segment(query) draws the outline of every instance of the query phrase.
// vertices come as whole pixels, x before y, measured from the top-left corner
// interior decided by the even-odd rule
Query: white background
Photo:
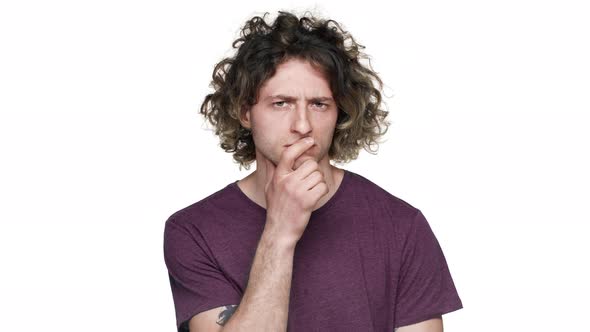
[[[242,23],[253,15],[285,9],[311,10],[340,22],[365,47],[374,68],[385,82],[385,100],[393,123],[376,156],[363,151],[359,159],[343,166],[368,178],[423,211],[442,246],[465,308],[444,316],[445,331],[578,331],[586,329],[590,275],[588,266],[589,178],[590,44],[590,12],[583,1],[447,1],[362,2],[248,1],[238,2],[214,1],[206,6],[188,1],[3,1],[0,6],[0,267],[0,330],[89,331],[175,331],[174,310],[162,248],[164,221],[173,213],[253,171],[239,170],[229,154],[225,154],[197,111],[209,85],[214,64],[232,52],[231,45]]]

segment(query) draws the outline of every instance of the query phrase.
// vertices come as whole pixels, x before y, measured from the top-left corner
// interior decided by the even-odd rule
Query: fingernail
[[[308,138],[305,138],[305,142],[309,144],[313,143],[314,141],[314,139],[310,137],[306,137]]]

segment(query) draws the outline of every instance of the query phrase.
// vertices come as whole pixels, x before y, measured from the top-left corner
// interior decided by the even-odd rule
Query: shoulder
[[[166,221],[166,226],[169,227],[169,224],[173,224],[178,227],[185,228],[203,223],[213,218],[217,212],[231,196],[231,184],[228,184],[227,186],[187,206],[181,208],[171,214]]]
[[[349,176],[349,195],[354,198],[355,201],[365,201],[373,210],[381,210],[388,214],[394,219],[410,219],[418,215],[419,209],[401,198],[395,195],[366,177],[360,174],[351,171],[347,171]]]

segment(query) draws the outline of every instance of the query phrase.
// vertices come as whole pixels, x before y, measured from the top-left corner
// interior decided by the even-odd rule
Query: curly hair
[[[313,17],[307,12],[299,18],[293,13],[281,11],[272,24],[265,22],[267,11],[262,17],[256,16],[247,21],[241,29],[239,38],[232,43],[232,47],[237,50],[234,56],[223,59],[215,65],[210,86],[214,89],[213,93],[207,95],[201,105],[200,112],[214,127],[216,135],[220,136],[220,146],[227,152],[233,153],[233,159],[242,167],[249,169],[251,163],[256,159],[254,142],[250,131],[242,126],[239,120],[241,112],[257,103],[259,89],[265,81],[275,74],[277,66],[290,59],[296,58],[305,60],[326,74],[338,109],[336,126],[328,154],[330,159],[336,162],[344,163],[357,158],[361,147],[371,154],[376,154],[380,137],[386,133],[390,124],[386,119],[388,112],[380,108],[382,101],[381,93],[383,86],[381,79],[372,69],[371,65],[365,66],[360,63],[360,59],[371,59],[360,50],[366,47],[358,44],[348,32],[343,30],[337,21]]]

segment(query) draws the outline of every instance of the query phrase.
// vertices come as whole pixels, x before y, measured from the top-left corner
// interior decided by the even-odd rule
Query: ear
[[[241,107],[239,114],[239,119],[241,124],[244,128],[251,129],[251,112],[250,107],[244,105],[244,106]]]

